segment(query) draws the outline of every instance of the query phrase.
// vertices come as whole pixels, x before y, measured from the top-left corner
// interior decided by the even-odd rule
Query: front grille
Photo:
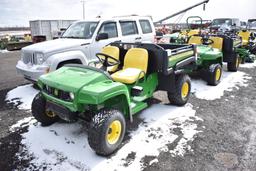
[[[44,85],[43,87],[43,91],[49,95],[62,100],[70,102],[71,101],[73,100],[70,98],[69,92],[68,92],[61,90],[48,86]]]
[[[22,54],[23,52],[23,62],[26,64],[31,63],[32,64],[36,64],[36,60],[33,53],[31,52],[27,52],[23,51]]]

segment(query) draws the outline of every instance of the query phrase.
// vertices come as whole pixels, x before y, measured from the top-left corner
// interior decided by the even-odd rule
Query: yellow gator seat
[[[223,42],[223,38],[219,37],[214,37],[212,36],[208,38],[211,40],[213,40],[213,44],[209,45],[210,46],[213,48],[220,49],[218,50],[222,51]],[[194,44],[201,45],[202,43],[202,37],[198,36],[191,36],[189,40],[188,44]]]
[[[101,53],[103,53],[115,58],[116,59],[120,60],[119,59],[119,56],[120,52],[118,47],[114,46],[105,46],[107,47],[103,47]],[[107,67],[107,71],[110,72],[114,72],[118,69],[118,65],[113,65],[115,66]],[[109,58],[109,60],[108,58],[109,62],[113,61],[114,62],[113,60]],[[104,58],[103,55],[102,57]]]
[[[198,36],[191,36],[189,39],[188,44],[192,44],[201,45],[202,43],[202,37]]]
[[[114,81],[121,82],[127,84],[131,84],[135,83],[138,79],[143,78],[147,71],[148,61],[148,52],[146,49],[140,48],[132,48],[128,50],[124,58],[124,64],[123,69],[112,74],[111,77],[112,77]]]
[[[242,39],[242,45],[248,45],[250,36],[251,33],[248,31],[239,31],[238,36],[240,36]]]
[[[221,51],[222,51],[223,43],[223,38],[219,37],[215,37],[211,36],[213,37],[209,37],[209,39],[213,40],[213,44],[209,45],[213,48],[215,48],[220,50]]]
[[[200,30],[194,29],[195,30],[190,30],[187,34],[188,37],[195,35],[198,35],[200,32]]]

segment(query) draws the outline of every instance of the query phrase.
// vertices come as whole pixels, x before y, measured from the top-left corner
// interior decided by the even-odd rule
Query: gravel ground
[[[216,171],[234,170],[238,171],[243,170],[249,170],[253,171],[256,170],[256,90],[256,69],[243,69],[239,69],[249,74],[252,78],[249,83],[248,87],[239,89],[240,90],[229,92],[225,92],[225,95],[221,99],[212,101],[201,100],[196,98],[193,95],[190,101],[197,110],[197,116],[201,117],[204,121],[201,126],[205,128],[203,133],[199,133],[191,145],[193,152],[188,152],[182,157],[173,157],[168,153],[161,153],[158,158],[158,162],[144,169],[146,170],[203,170]]]
[[[144,158],[144,170],[214,170],[247,170],[254,171],[256,167],[256,97],[256,68],[250,69],[239,69],[249,74],[252,78],[249,82],[248,87],[230,92],[225,92],[225,94],[221,99],[210,101],[197,99],[193,94],[189,102],[193,104],[193,108],[197,111],[196,115],[203,119],[203,122],[198,121],[198,129],[204,131],[196,135],[194,141],[189,144],[193,150],[188,152],[183,156],[178,156],[174,157],[169,153],[161,152],[157,159],[159,161],[150,165],[149,161],[153,160],[151,155]],[[16,86],[28,83],[21,77],[16,75],[15,68],[16,63],[19,57],[19,52],[0,54],[1,64],[0,81],[1,85],[0,92],[0,171],[18,170],[24,170],[28,165],[29,159],[20,160],[14,155],[23,147],[20,144],[21,138],[20,134],[27,131],[26,127],[15,132],[10,132],[9,127],[21,119],[31,115],[29,112],[17,109],[16,107],[5,103],[5,96],[8,91]],[[155,97],[165,102],[168,102],[164,93],[155,93]],[[137,120],[137,122],[129,126],[129,129],[135,129],[141,121]],[[169,151],[175,146],[174,142],[168,145]],[[132,155],[126,160],[131,160]],[[155,99],[153,103],[159,103]],[[174,130],[179,132],[180,130]]]

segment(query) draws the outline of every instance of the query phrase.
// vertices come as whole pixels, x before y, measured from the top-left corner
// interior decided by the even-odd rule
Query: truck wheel
[[[40,92],[34,97],[32,104],[32,114],[35,118],[38,121],[44,126],[48,126],[54,123],[58,120],[58,116],[53,112],[49,111],[46,111],[46,101],[42,96]]]
[[[113,109],[103,109],[99,111],[99,113],[95,115],[90,123],[90,125],[88,133],[88,141],[91,148],[99,155],[106,156],[111,154],[117,150],[121,144],[124,137],[126,126],[125,120],[123,115],[120,111]]]
[[[171,104],[178,105],[178,106],[182,106],[186,104],[188,100],[190,95],[191,85],[191,81],[188,75],[180,74],[182,75],[178,75],[176,81],[176,91],[175,89],[174,93],[170,92],[168,92],[168,98]]]
[[[239,55],[237,53],[236,58],[233,62],[228,62],[227,66],[228,70],[228,71],[235,72],[238,70],[240,61],[239,59]]]
[[[222,73],[222,68],[220,64],[212,64],[209,68],[209,72],[208,70],[209,75],[208,80],[208,84],[211,85],[215,86],[219,84],[220,82],[221,77]]]

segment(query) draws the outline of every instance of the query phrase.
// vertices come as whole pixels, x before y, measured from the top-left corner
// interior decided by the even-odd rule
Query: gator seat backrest
[[[112,74],[111,76],[114,81],[119,82],[126,84],[133,84],[140,79],[144,77],[146,72],[147,72],[148,62],[148,52],[146,49],[140,48],[132,48],[128,50],[124,58],[124,65],[122,69]]]
[[[213,40],[213,44],[209,45],[213,48],[215,48],[220,50],[221,51],[222,51],[223,43],[223,38],[219,37],[212,36],[208,38],[212,40]]]
[[[191,36],[188,42],[188,44],[192,44],[201,45],[202,43],[202,37],[198,36]]]
[[[242,40],[243,43],[241,44],[246,45],[247,45],[249,41],[250,35],[251,33],[248,31],[239,31],[238,36],[239,36],[243,39]]]
[[[118,47],[114,46],[105,46],[104,48],[103,46],[101,53],[103,53],[115,58],[115,59],[119,60],[120,51]],[[111,72],[115,72],[118,68],[118,65],[113,65],[115,66],[107,67],[107,71]],[[108,59],[110,62],[114,60],[111,59]]]
[[[148,53],[146,49],[140,48],[132,48],[127,51],[127,52],[124,59],[124,64],[123,69],[132,68],[136,68],[141,70],[145,72],[145,73],[147,72],[148,62]]]

